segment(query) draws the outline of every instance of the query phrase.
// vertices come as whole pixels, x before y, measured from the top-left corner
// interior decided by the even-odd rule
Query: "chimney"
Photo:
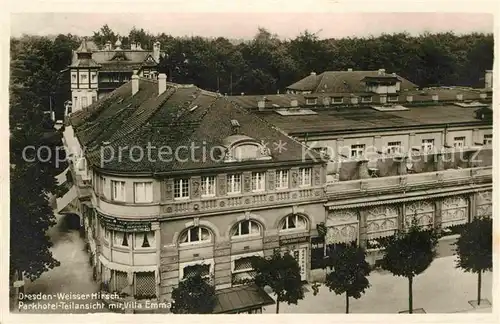
[[[166,74],[162,73],[158,75],[158,95],[160,95],[166,91],[166,81],[167,77]]]
[[[158,61],[159,63],[160,55],[160,42],[156,41],[153,46],[153,57],[157,63]]]
[[[413,96],[411,95],[409,95],[406,97],[406,101],[410,103],[413,102]]]
[[[385,69],[379,69],[378,71],[378,75],[384,75],[385,73]]]
[[[265,108],[265,102],[266,98],[264,97],[257,102],[259,111],[263,111]]]
[[[133,74],[131,78],[132,82],[132,96],[134,96],[139,90],[139,76],[137,74]]]
[[[492,89],[493,77],[493,71],[491,70],[486,70],[485,73],[485,87],[487,90],[491,90]]]
[[[349,69],[346,71],[351,72],[354,70],[352,68],[347,68]]]
[[[432,96],[432,100],[436,102],[439,101],[439,95],[437,94],[433,94]]]
[[[312,76],[316,76],[316,72],[311,72],[310,75]]]
[[[463,94],[458,94],[457,93],[456,98],[458,101],[462,101],[463,99]]]
[[[297,107],[298,105],[298,101],[296,99],[292,99],[290,103],[290,106],[293,107]]]

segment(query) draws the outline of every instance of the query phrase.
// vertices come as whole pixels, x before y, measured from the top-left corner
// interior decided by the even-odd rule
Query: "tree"
[[[413,313],[413,296],[412,292],[413,284],[413,279],[418,275],[425,271],[430,265],[436,256],[437,234],[433,229],[426,229],[420,226],[416,222],[415,216],[411,225],[405,230],[400,231],[383,243],[384,253],[381,263],[382,268],[389,271],[396,276],[401,276],[408,279],[409,287],[409,314]]]
[[[175,314],[207,314],[212,313],[216,303],[215,288],[208,283],[207,279],[202,277],[200,273],[199,273],[186,279],[180,282],[178,287],[174,288],[172,292],[172,299],[173,299],[171,311]]]
[[[97,32],[94,32],[94,34],[92,38],[96,45],[101,47],[104,46],[109,40],[113,45],[118,39],[118,35],[106,24],[100,28]]]
[[[56,145],[54,140],[61,140],[54,132],[46,129],[48,125],[44,111],[50,107],[47,92],[53,89],[57,74],[52,70],[53,62],[52,42],[47,38],[26,36],[18,40],[12,40],[11,55],[10,109],[9,113],[10,127],[10,200],[10,274],[18,281],[23,275],[33,280],[38,278],[42,273],[59,265],[58,261],[54,259],[50,250],[52,245],[46,232],[56,222],[49,200],[49,195],[56,190],[55,176],[58,172],[54,165],[55,159],[54,150]],[[45,153],[45,157],[35,153],[40,149],[39,153]]]
[[[349,313],[349,296],[359,300],[361,296],[370,285],[367,277],[371,270],[369,265],[364,258],[366,258],[364,249],[352,244],[348,245],[344,244],[339,244],[332,250],[325,264],[333,270],[326,275],[325,285],[332,291],[339,295],[346,293],[346,313]]]
[[[456,243],[457,268],[461,268],[466,272],[477,273],[478,277],[477,296],[477,304],[480,305],[481,299],[481,278],[482,272],[492,270],[492,218],[475,218],[474,220],[466,225]]]
[[[268,286],[273,290],[276,295],[276,313],[279,313],[279,306],[280,302],[286,302],[289,304],[297,304],[298,300],[305,298],[300,273],[300,268],[296,260],[287,252],[283,256],[279,250],[275,250],[272,256],[269,258],[256,257],[252,258],[252,265],[256,272],[255,283],[261,287]]]

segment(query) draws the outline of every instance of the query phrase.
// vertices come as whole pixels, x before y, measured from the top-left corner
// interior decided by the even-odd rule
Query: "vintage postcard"
[[[324,10],[302,6],[289,10],[257,1],[255,11],[248,3],[230,2],[225,10],[201,6],[164,2],[148,8],[101,4],[41,8],[47,12],[20,9],[10,12],[5,92],[5,119],[10,135],[2,149],[9,150],[10,169],[5,168],[6,209],[4,218],[5,260],[5,321],[69,321],[74,314],[94,314],[82,322],[142,321],[143,314],[154,314],[153,321],[164,322],[168,314],[260,314],[244,320],[270,320],[264,314],[335,314],[347,322],[359,320],[359,314],[372,314],[368,321],[415,321],[445,313],[459,321],[495,322],[493,254],[494,176],[494,114],[499,65],[495,63],[495,29],[494,2],[480,2],[453,12],[444,10],[430,11],[398,5],[360,12],[361,3],[329,3]]]

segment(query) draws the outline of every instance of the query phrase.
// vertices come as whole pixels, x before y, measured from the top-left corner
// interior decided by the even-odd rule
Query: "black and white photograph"
[[[489,12],[398,12],[314,11],[194,11],[173,12],[166,3],[161,11],[93,12],[83,9],[83,2],[69,11],[10,12],[8,66],[8,126],[10,138],[1,149],[9,150],[10,168],[5,173],[9,215],[5,215],[5,265],[10,316],[45,314],[120,314],[124,316],[140,314],[369,314],[379,315],[394,314],[406,322],[405,314],[493,314],[494,279],[493,272],[494,210],[493,177],[494,91],[497,75],[494,4]]]

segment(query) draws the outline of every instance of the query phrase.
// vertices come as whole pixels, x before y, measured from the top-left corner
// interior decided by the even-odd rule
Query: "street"
[[[473,311],[478,312],[491,312],[491,308],[475,310],[467,301],[476,299],[477,283],[477,275],[464,272],[460,269],[455,269],[454,256],[450,256],[435,259],[429,268],[423,273],[414,279],[413,290],[413,309],[423,308],[426,313],[444,313],[467,312]],[[385,271],[375,271],[370,274],[369,279],[371,286],[359,300],[350,299],[350,313],[390,313],[395,314],[408,309],[408,279],[400,277],[396,277]],[[297,305],[280,304],[280,313],[345,313],[345,296],[330,292],[327,287],[321,286],[318,296],[313,296],[311,288],[308,284],[304,299],[299,301]],[[482,275],[482,299],[487,299],[492,303],[492,272],[487,272]],[[275,313],[275,305],[266,307],[262,313]]]
[[[36,303],[55,305],[57,304],[58,309],[52,310],[21,309],[20,311],[24,313],[78,313],[101,312],[110,312],[106,309],[101,309],[99,300],[95,299],[87,300],[63,300],[56,295],[58,293],[92,293],[98,291],[98,286],[92,279],[92,272],[89,262],[88,254],[85,249],[84,242],[80,236],[78,231],[73,229],[68,229],[63,217],[58,217],[58,224],[51,228],[48,233],[54,245],[51,249],[55,259],[59,260],[61,265],[47,272],[43,273],[41,277],[33,282],[27,282],[25,286],[25,293],[30,294],[42,293],[45,296],[53,296],[53,300],[39,301],[25,301],[24,305]],[[96,307],[91,310],[79,309],[85,307]]]

